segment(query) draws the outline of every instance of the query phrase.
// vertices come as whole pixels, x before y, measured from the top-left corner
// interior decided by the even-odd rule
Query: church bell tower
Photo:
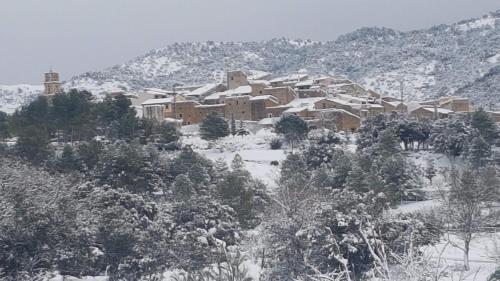
[[[49,72],[45,73],[45,77],[44,88],[45,86],[44,94],[48,96],[52,96],[57,94],[61,92],[61,84],[59,80],[59,73],[58,73],[51,70]]]

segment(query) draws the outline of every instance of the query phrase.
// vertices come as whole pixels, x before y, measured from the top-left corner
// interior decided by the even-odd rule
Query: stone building
[[[173,107],[174,99],[172,96],[167,98],[149,99],[141,104],[144,118],[161,122],[166,118],[172,116],[173,112]]]
[[[282,106],[289,103],[295,99],[299,97],[298,96],[297,92],[290,87],[286,86],[288,87],[281,87],[265,88],[263,92],[264,95],[271,95],[275,97],[279,102]]]
[[[494,122],[500,123],[500,112],[492,111],[486,111],[490,117],[494,120]]]
[[[200,104],[198,102],[190,100],[186,100],[182,101],[179,101],[173,104],[173,109],[167,117],[176,119],[181,120],[183,125],[187,125],[194,124],[201,122],[203,118],[202,116],[202,112],[197,108]]]
[[[329,93],[334,94],[344,94],[354,96],[367,96],[368,92],[365,88],[360,85],[356,83],[350,82],[346,83],[338,84],[332,84],[328,86],[328,89]]]
[[[470,102],[468,98],[447,97],[444,97],[439,99],[439,106],[446,109],[456,112],[470,112],[471,110],[470,106]]]
[[[269,82],[267,81],[261,80],[258,80],[254,81],[250,81],[249,84],[251,88],[251,95],[253,96],[257,96],[264,95],[264,89],[268,87],[269,86]]]
[[[251,107],[251,120],[255,121],[259,121],[260,120],[268,117],[267,107],[268,108],[280,105],[279,104],[279,102],[274,96],[268,95],[264,95],[260,96],[250,97]]]
[[[299,96],[299,98],[303,98],[322,97],[326,97],[327,94],[325,90],[320,88],[313,88],[311,89],[298,89],[297,92]]]
[[[211,114],[215,114],[220,117],[226,118],[225,113],[225,104],[218,104],[208,105],[202,104],[197,106],[196,105],[200,119],[200,123],[207,116]]]
[[[151,120],[158,122],[162,122],[165,118],[164,107],[164,105],[158,104],[153,104],[151,105],[143,106],[142,109],[143,118]]]
[[[452,115],[453,111],[446,109],[438,107],[421,106],[414,110],[409,113],[409,116],[418,120],[427,120],[440,119],[447,118],[451,113]]]
[[[252,93],[252,87],[249,85],[244,85],[246,86],[242,86],[222,92],[217,92],[212,94],[208,96],[203,99],[203,104],[224,104],[226,98],[245,95],[251,95]]]
[[[293,74],[286,76],[280,77],[270,80],[271,87],[285,87],[290,86],[288,87],[293,87],[298,83],[306,80],[310,77],[306,74],[299,73],[297,74]]]
[[[44,94],[48,96],[52,96],[61,93],[62,89],[61,88],[61,83],[59,79],[59,73],[58,73],[51,70],[49,72],[45,73],[44,78]]]
[[[237,96],[229,97],[225,99],[225,115],[228,119],[243,120],[252,120],[251,108],[250,95],[245,95],[241,96]]]
[[[309,112],[309,117],[314,118],[315,122],[314,123],[316,127],[331,128],[332,123],[337,131],[354,132],[358,130],[361,124],[361,119],[360,117],[345,110],[341,109],[326,109],[324,110],[317,110]]]
[[[185,99],[196,100],[200,100],[214,93],[219,92],[223,92],[227,90],[227,86],[223,84],[217,83],[210,83],[194,89],[190,91],[183,95],[187,98]]]
[[[248,81],[247,76],[243,71],[228,71],[227,74],[227,80],[228,90],[230,90],[238,88],[238,87],[248,85]]]
[[[408,109],[407,105],[399,101],[388,101],[382,100],[381,103],[384,109],[384,112],[389,113],[394,112],[398,112],[405,113],[409,110]]]

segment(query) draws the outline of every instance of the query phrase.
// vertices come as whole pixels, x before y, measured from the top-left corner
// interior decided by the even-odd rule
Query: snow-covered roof
[[[306,106],[302,107],[293,107],[288,109],[283,112],[285,113],[296,113],[308,110],[309,108]]]
[[[263,79],[268,76],[272,74],[267,72],[262,71],[258,71],[252,70],[254,71],[249,71],[252,73],[247,77],[249,81],[250,80],[259,80]]]
[[[440,105],[448,104],[448,103],[456,101],[469,101],[469,99],[467,98],[459,98],[453,97],[442,101],[440,101]]]
[[[173,102],[173,98],[171,97],[169,98],[151,99],[147,100],[141,104],[144,106],[147,105],[156,105],[172,103]]]
[[[295,85],[296,87],[307,86],[312,86],[314,84],[314,80],[310,79],[306,80],[299,82]]]
[[[184,95],[189,96],[202,96],[213,90],[217,87],[218,84],[214,83],[210,83],[205,85],[190,92]]]
[[[265,118],[260,120],[258,123],[258,124],[263,125],[273,125],[277,123],[281,118],[282,117],[268,117],[270,118]]]
[[[251,101],[262,100],[270,99],[276,101],[278,100],[273,96],[271,95],[261,95],[259,96],[251,97],[250,99]]]
[[[287,104],[287,106],[294,108],[303,107],[309,108],[311,110],[315,109],[314,108],[315,103],[322,100],[323,100],[327,99],[323,97],[314,97],[310,98],[299,98],[294,100]]]
[[[295,81],[302,80],[308,77],[308,74],[302,74],[298,73],[300,74],[293,74],[276,78],[271,80],[270,82],[278,82]]]
[[[343,83],[339,84],[332,84],[328,85],[328,88],[337,88],[347,86],[353,85],[353,83]]]
[[[434,112],[436,109],[438,113],[443,114],[450,114],[454,112],[454,111],[446,109],[439,107],[436,108],[432,107],[430,107],[422,106],[418,108],[413,111],[420,109],[426,110],[426,111],[434,113]]]
[[[271,83],[267,80],[249,80],[248,83],[252,85],[255,84],[259,84],[268,85]]]
[[[344,105],[347,106],[352,106],[355,105],[347,101],[341,99],[333,98],[328,98],[327,100],[334,102],[338,104]]]
[[[286,108],[290,108],[290,106],[288,105],[277,105],[279,106],[267,107],[267,109],[273,109]]]
[[[168,118],[164,118],[164,121],[174,123],[181,123],[179,124],[183,123],[183,120],[182,119]]]
[[[147,93],[155,94],[160,95],[170,95],[175,94],[171,91],[155,88],[146,88],[143,90]]]
[[[138,98],[138,95],[131,93],[125,93],[121,95],[125,96],[124,97],[136,99]]]
[[[251,86],[247,85],[243,86],[241,86],[235,89],[227,90],[228,91],[214,93],[206,97],[205,99],[210,100],[216,100],[220,98],[222,96],[227,96],[225,97],[234,96],[247,94],[251,94],[252,93],[252,89]]]
[[[203,104],[195,106],[198,108],[206,108],[219,107],[223,107],[226,105],[224,104]]]
[[[229,91],[233,91],[233,94],[237,95],[240,94],[250,94],[252,93],[252,89],[251,86],[247,85],[243,86],[241,86],[237,88],[232,90],[227,90]]]
[[[324,112],[338,112],[343,114],[348,115],[355,118],[360,119],[360,117],[346,110],[342,109],[328,108],[330,109],[320,109],[315,111]]]
[[[367,97],[355,97],[351,95],[345,94],[337,94],[337,98],[338,97],[341,99],[349,101],[364,102],[368,102],[369,100],[369,98]]]
[[[402,104],[404,106],[405,104],[401,102],[397,101],[391,102],[387,101],[383,101],[383,102],[388,104],[394,107],[397,107]]]

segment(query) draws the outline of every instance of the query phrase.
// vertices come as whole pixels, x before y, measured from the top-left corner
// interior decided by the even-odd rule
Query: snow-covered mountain
[[[66,88],[87,88],[97,95],[102,91],[119,88],[134,90],[146,87],[169,88],[176,84],[195,84],[223,80],[225,71],[230,69],[261,70],[280,75],[306,70],[311,74],[329,74],[352,79],[372,89],[388,95],[400,95],[400,81],[404,81],[404,89],[408,100],[419,100],[454,93],[469,97],[478,104],[496,107],[500,106],[500,37],[500,10],[478,18],[459,22],[454,24],[434,26],[428,29],[405,32],[401,32],[385,28],[363,28],[339,37],[335,41],[319,42],[304,40],[272,39],[268,41],[235,43],[235,42],[176,43],[160,49],[153,50],[126,63],[97,72],[88,72],[73,78],[65,84]]]
[[[14,113],[15,109],[29,101],[30,101],[43,92],[43,86],[31,85],[16,85],[10,86],[0,85],[0,111],[10,113]]]

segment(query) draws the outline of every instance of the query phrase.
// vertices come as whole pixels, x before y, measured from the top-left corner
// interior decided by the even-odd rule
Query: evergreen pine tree
[[[237,133],[236,122],[234,118],[234,115],[232,115],[231,120],[230,127],[231,135],[234,137]]]
[[[491,145],[495,144],[499,136],[499,132],[497,127],[494,121],[488,113],[483,110],[483,108],[480,108],[472,114],[471,123],[472,128],[477,130],[482,138],[489,144]]]
[[[393,129],[386,129],[381,132],[378,144],[377,150],[381,155],[386,156],[397,154],[401,151],[399,140],[396,133]]]
[[[206,140],[215,140],[219,138],[228,136],[230,132],[229,131],[229,127],[227,123],[224,119],[220,117],[215,114],[209,114],[202,122],[200,126],[200,133],[202,138]]]
[[[218,160],[217,158],[214,164],[214,178],[217,180],[223,179],[227,174],[229,170],[229,168],[226,162],[223,158],[219,158]]]
[[[173,184],[173,191],[174,197],[181,201],[185,201],[191,198],[195,193],[194,187],[194,183],[190,180],[188,176],[184,174],[180,174],[182,175],[177,176]]]
[[[307,137],[308,129],[307,123],[299,117],[294,115],[285,115],[276,123],[275,127],[275,131],[279,134],[283,135],[287,141],[292,145],[292,151],[295,143],[304,139]]]
[[[10,136],[9,129],[9,118],[7,114],[1,111],[0,112],[0,141]]]
[[[66,172],[79,170],[80,167],[78,158],[77,158],[73,149],[71,145],[65,145],[63,149],[63,151],[60,158],[58,162],[59,169],[62,171],[66,171]]]
[[[491,160],[492,154],[491,146],[482,136],[478,135],[478,136],[474,137],[470,146],[469,160],[474,168],[478,168],[486,166]]]

